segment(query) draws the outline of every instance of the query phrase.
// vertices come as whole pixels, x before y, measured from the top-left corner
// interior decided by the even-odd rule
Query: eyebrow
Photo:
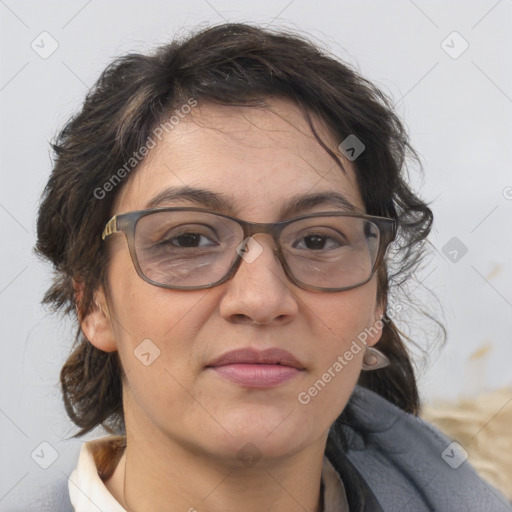
[[[238,205],[237,201],[225,194],[205,189],[186,186],[181,187],[171,187],[166,189],[155,196],[147,203],[146,208],[150,209],[168,205],[173,202],[180,201],[189,201],[212,210],[218,211],[229,215],[236,216]],[[318,206],[329,206],[349,212],[360,212],[344,195],[338,192],[330,191],[305,194],[298,194],[287,199],[282,206],[280,212],[281,219],[287,218]]]

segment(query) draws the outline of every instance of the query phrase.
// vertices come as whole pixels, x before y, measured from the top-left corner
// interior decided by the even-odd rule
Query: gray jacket
[[[331,461],[341,475],[346,487],[350,486],[355,476],[364,484],[366,501],[362,508],[366,512],[421,512],[425,511],[448,512],[512,512],[512,507],[496,489],[482,480],[447,437],[420,419],[404,412],[378,395],[357,385],[349,402],[354,421],[352,426],[343,427],[348,446],[346,454],[340,454],[346,463],[342,472],[335,455],[330,456]],[[9,505],[0,503],[0,512],[72,512],[68,491],[68,476],[75,467],[71,467],[42,494],[35,495],[28,490],[24,493],[26,502]],[[77,441],[77,459],[80,446]]]

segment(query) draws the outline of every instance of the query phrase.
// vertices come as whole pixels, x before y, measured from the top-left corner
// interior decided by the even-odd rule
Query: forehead
[[[267,108],[221,106],[212,104],[200,104],[159,139],[154,138],[156,144],[139,167],[131,176],[116,199],[115,213],[147,208],[154,198],[168,188],[187,187],[206,189],[229,199],[232,205],[229,213],[254,217],[255,221],[271,220],[286,199],[304,194],[327,192],[339,192],[359,211],[364,211],[364,205],[357,186],[354,168],[351,163],[342,156],[332,135],[319,120],[312,118],[316,130],[323,141],[341,159],[344,170],[340,168],[315,138],[302,112],[291,102],[284,100],[270,100]],[[174,200],[170,206],[189,202]]]

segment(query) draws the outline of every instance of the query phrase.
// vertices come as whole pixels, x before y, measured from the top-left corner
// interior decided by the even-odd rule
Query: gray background
[[[0,383],[0,510],[14,510],[12,504],[21,501],[26,489],[54,478],[73,467],[79,443],[104,433],[98,431],[77,442],[63,440],[74,432],[61,403],[58,381],[59,370],[71,346],[72,330],[68,321],[50,316],[38,304],[51,279],[51,269],[33,256],[37,201],[51,169],[49,141],[82,101],[86,92],[113,57],[131,51],[143,51],[202,24],[229,21],[248,21],[276,27],[283,26],[305,32],[360,71],[391,95],[423,160],[425,176],[412,175],[411,180],[435,212],[435,225],[431,240],[431,257],[408,289],[445,323],[448,333],[447,345],[440,349],[434,324],[408,310],[406,316],[411,332],[429,356],[429,361],[416,349],[422,397],[452,399],[511,384],[512,244],[512,174],[511,170],[512,76],[510,68],[512,1],[417,1],[371,2],[288,0],[235,1],[231,0],[146,1],[28,1],[0,0],[0,34],[2,51],[0,64],[1,160],[0,212],[0,304],[2,333]],[[53,451],[40,442],[48,442],[58,453],[57,461],[44,471],[31,457],[32,452],[40,453],[39,464],[50,463]],[[52,43],[59,47],[48,56]]]

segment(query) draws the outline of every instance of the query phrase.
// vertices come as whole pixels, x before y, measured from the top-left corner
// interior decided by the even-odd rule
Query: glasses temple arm
[[[117,216],[114,216],[109,220],[104,229],[102,233],[102,240],[114,233],[118,231],[117,226]]]

